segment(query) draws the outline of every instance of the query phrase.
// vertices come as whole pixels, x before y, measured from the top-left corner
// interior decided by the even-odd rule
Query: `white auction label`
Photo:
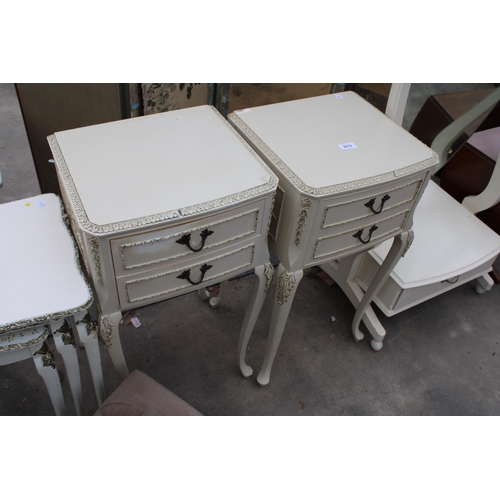
[[[341,149],[346,150],[352,149],[356,149],[357,147],[354,143],[350,142],[349,143],[339,144],[338,145]]]

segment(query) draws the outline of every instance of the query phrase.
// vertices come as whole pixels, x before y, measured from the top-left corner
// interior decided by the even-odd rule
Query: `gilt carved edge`
[[[284,271],[279,275],[278,282],[278,287],[277,296],[278,304],[282,305],[289,300],[288,299],[296,283],[295,274],[286,272],[288,271]]]
[[[402,253],[401,257],[404,257],[410,248],[413,242],[414,238],[414,232],[411,230],[409,230],[406,242],[406,245]]]
[[[92,258],[97,279],[98,283],[102,286],[105,284],[103,279],[101,265],[99,249],[99,239],[95,237],[89,237],[88,240],[90,246]]]
[[[48,327],[44,326],[43,328],[35,327],[32,332],[21,331],[9,335],[5,337],[0,340],[0,352],[7,352],[13,350],[25,348],[34,345],[39,344],[46,340],[49,334]],[[39,336],[26,341],[19,340],[18,342],[13,342],[18,336],[21,340],[25,335],[32,334],[37,334],[41,331]],[[2,345],[3,342],[8,342],[8,344]]]
[[[79,259],[80,255],[75,239],[71,231],[67,228],[67,233],[72,243],[74,255],[75,265],[79,273],[86,285],[88,292],[88,300],[83,304],[67,310],[53,312],[48,314],[25,319],[11,323],[4,324],[0,324],[0,334],[6,333],[46,324],[51,322],[80,312],[89,308],[93,301],[93,295],[92,290],[89,285],[81,268]],[[61,219],[66,226],[65,221],[66,213],[65,215],[63,204],[60,198],[58,197]]]
[[[102,225],[96,224],[90,221],[85,210],[62,152],[55,136],[51,135],[47,139],[55,160],[56,165],[69,196],[75,215],[83,228],[95,234],[102,234],[121,231],[154,224],[181,217],[186,217],[220,208],[251,199],[274,190],[278,182],[276,177],[267,166],[214,108],[214,112],[223,122],[227,127],[253,156],[260,165],[269,175],[269,179],[265,184],[221,198],[204,203],[139,218]]]
[[[306,198],[301,200],[301,205],[302,209],[299,215],[298,225],[297,227],[295,239],[295,244],[297,247],[300,243],[306,220],[308,214],[308,210],[312,205],[312,201]]]
[[[264,274],[265,282],[264,291],[266,294],[269,293],[272,282],[274,275],[274,268],[272,264],[268,263],[264,265]]]
[[[292,183],[296,187],[303,193],[318,196],[333,194],[353,190],[396,179],[425,169],[438,163],[439,159],[437,153],[433,152],[432,156],[427,159],[394,171],[379,175],[344,183],[317,188],[309,186],[302,181],[279,157],[241,118],[234,113],[230,113],[229,117],[241,130],[271,161]]]
[[[112,342],[113,328],[114,324],[112,322],[109,318],[109,316],[102,316],[100,322],[99,334],[103,342],[104,345],[108,350],[110,346],[111,348]]]

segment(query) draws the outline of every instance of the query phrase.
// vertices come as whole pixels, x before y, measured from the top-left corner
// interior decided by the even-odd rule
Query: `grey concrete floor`
[[[142,326],[120,325],[120,335],[129,370],[140,369],[170,389],[207,416],[263,415],[500,415],[500,286],[480,296],[475,293],[471,282],[390,319],[379,312],[379,317],[388,332],[383,350],[377,353],[370,348],[368,334],[360,344],[353,341],[350,330],[354,309],[337,285],[329,286],[312,272],[301,281],[273,369],[269,386],[260,389],[253,377],[245,381],[240,374],[236,358],[238,335],[252,283],[252,276],[247,276],[231,281],[227,299],[219,309],[212,309],[194,293],[135,310]],[[39,190],[13,84],[0,84],[0,165],[5,185],[0,190],[0,203],[35,195]],[[53,415],[53,410],[44,385],[31,360],[0,367],[0,416]],[[257,373],[262,362],[272,302],[273,285],[250,341],[247,361]],[[97,406],[84,353],[80,352],[85,415],[92,415]],[[120,384],[105,349],[100,348],[107,394]],[[435,88],[413,86],[407,113],[412,113]],[[62,382],[69,416],[76,414],[60,362]],[[449,91],[445,84],[441,84],[441,92]]]

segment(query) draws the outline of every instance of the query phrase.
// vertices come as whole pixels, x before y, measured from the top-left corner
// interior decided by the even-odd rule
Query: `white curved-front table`
[[[46,341],[51,332],[57,350],[62,356],[78,416],[82,414],[82,393],[79,366],[75,347],[79,343],[85,347],[90,366],[99,406],[104,398],[103,379],[97,338],[87,310],[93,300],[92,292],[80,269],[78,252],[74,241],[66,225],[61,200],[54,194],[45,194],[0,205],[0,277],[0,365],[5,365],[33,357],[37,370],[45,381],[56,415],[65,415],[65,406],[58,373],[53,355]]]

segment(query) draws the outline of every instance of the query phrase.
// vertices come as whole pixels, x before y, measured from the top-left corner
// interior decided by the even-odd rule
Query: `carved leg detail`
[[[412,241],[413,233],[409,231],[401,234],[395,237],[392,245],[387,256],[379,269],[365,293],[356,311],[352,325],[352,332],[355,340],[360,341],[364,336],[359,329],[360,323],[366,311],[373,299],[384,284],[392,271],[401,257],[407,250]],[[379,335],[375,332],[371,332],[375,341],[371,346],[376,350],[380,350],[383,345],[384,335]]]
[[[263,387],[269,384],[271,368],[279,346],[295,294],[299,283],[303,276],[303,269],[296,272],[290,273],[280,264],[278,267],[278,284],[274,302],[269,332],[263,365],[257,379],[258,384]]]
[[[100,316],[99,323],[99,333],[104,344],[110,356],[113,365],[121,380],[123,381],[129,374],[122,348],[119,335],[119,324],[122,317],[121,310],[108,315]]]
[[[83,415],[83,404],[81,382],[80,372],[73,330],[66,319],[62,319],[50,323],[50,326],[55,346],[63,359],[64,365],[76,410],[77,415]]]
[[[254,271],[254,281],[250,299],[246,311],[240,334],[238,348],[238,355],[240,370],[245,378],[251,377],[253,373],[253,369],[245,363],[246,350],[253,330],[266,296],[266,290],[269,279],[269,266],[273,269],[271,264],[256,267]]]
[[[37,370],[39,374],[43,379],[46,386],[56,415],[61,416],[66,415],[64,400],[58,372],[55,363],[53,355],[48,348],[48,347],[45,341],[42,345],[36,345],[29,347],[31,353]]]

